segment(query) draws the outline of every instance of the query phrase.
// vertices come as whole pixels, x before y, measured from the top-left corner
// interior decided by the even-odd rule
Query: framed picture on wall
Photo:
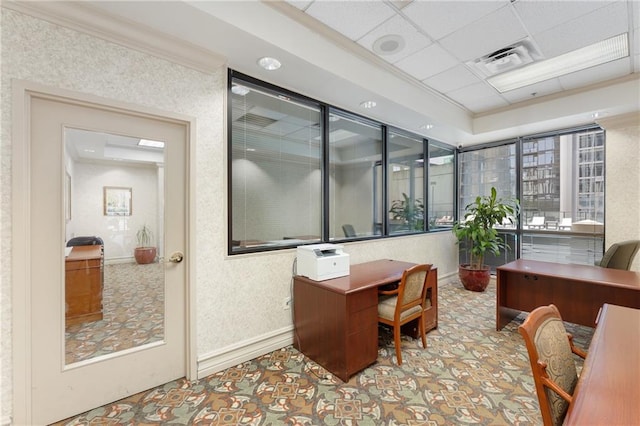
[[[128,187],[109,187],[105,186],[103,189],[103,200],[104,216],[130,216],[132,213],[132,188]]]

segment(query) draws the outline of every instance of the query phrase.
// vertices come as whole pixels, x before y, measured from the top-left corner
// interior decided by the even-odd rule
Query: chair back
[[[342,227],[345,237],[356,237],[357,235],[354,228],[351,224],[346,224],[342,225]]]
[[[405,318],[423,310],[427,294],[427,278],[432,266],[431,264],[419,264],[405,270],[398,288],[398,293],[394,317],[402,322]]]
[[[81,236],[79,237],[74,237],[67,241],[66,246],[69,247],[75,246],[96,245],[104,245],[103,241],[100,237],[92,236]]]
[[[605,253],[599,265],[600,267],[626,270],[630,269],[634,258],[640,247],[640,240],[630,240],[617,243],[613,243]]]
[[[532,311],[519,329],[526,343],[544,425],[561,425],[568,409],[569,402],[551,389],[548,382],[553,382],[569,395],[573,394],[578,378],[577,372],[569,339],[558,309],[553,305],[539,307]]]

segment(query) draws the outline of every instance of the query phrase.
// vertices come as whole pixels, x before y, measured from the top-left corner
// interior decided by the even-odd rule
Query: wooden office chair
[[[427,307],[427,278],[432,266],[431,264],[421,264],[412,267],[404,271],[401,281],[396,289],[389,290],[379,289],[378,322],[392,326],[394,335],[394,342],[398,365],[402,364],[400,332],[401,326],[411,321],[419,319],[419,332],[422,340],[423,348],[426,348],[425,313]]]
[[[599,264],[600,267],[626,270],[630,269],[632,262],[640,247],[640,240],[629,240],[618,243],[613,243],[605,253]]]
[[[561,425],[564,419],[578,379],[576,368],[572,353],[585,359],[587,353],[574,346],[571,335],[567,333],[557,307],[552,304],[534,309],[519,328],[519,332],[524,338],[529,357],[544,425],[549,426]]]

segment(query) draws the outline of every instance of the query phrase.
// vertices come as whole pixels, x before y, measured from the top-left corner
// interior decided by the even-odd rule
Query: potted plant
[[[463,243],[469,255],[469,263],[459,265],[459,277],[464,287],[469,290],[476,291],[484,291],[489,283],[490,279],[490,267],[484,264],[485,253],[489,251],[497,256],[502,248],[509,248],[494,226],[508,222],[512,223],[517,214],[519,207],[518,200],[505,200],[497,198],[497,190],[492,186],[490,196],[477,196],[475,201],[466,206],[463,220],[454,223],[453,231],[459,243]]]
[[[393,200],[389,211],[392,220],[398,221],[400,225],[405,227],[409,230],[423,230],[424,205],[421,199],[417,199],[413,201],[404,193],[402,193],[403,199],[401,200]]]
[[[157,250],[155,246],[152,246],[152,241],[153,235],[151,229],[145,224],[137,231],[136,236],[137,242],[137,246],[134,251],[134,256],[138,264],[147,264],[151,263],[155,261],[156,255]]]

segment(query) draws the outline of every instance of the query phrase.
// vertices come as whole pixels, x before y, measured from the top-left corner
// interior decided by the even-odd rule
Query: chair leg
[[[419,320],[420,321],[419,326],[419,331],[420,333],[423,346],[423,349],[426,349],[426,337],[425,324],[425,320],[424,311],[423,313]]]
[[[394,342],[398,364],[399,365],[403,364],[402,363],[401,349],[400,330],[400,326],[394,326]]]

